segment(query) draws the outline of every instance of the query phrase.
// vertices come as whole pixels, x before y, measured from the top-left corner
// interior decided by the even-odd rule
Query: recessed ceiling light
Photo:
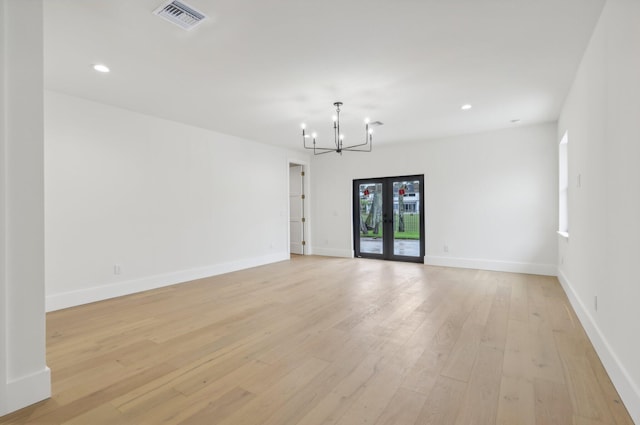
[[[465,104],[461,106],[461,109],[464,110],[468,110],[472,108],[472,105],[470,104]]]
[[[110,72],[110,70],[106,65],[102,64],[94,64],[93,67],[94,70],[102,73],[106,73]]]

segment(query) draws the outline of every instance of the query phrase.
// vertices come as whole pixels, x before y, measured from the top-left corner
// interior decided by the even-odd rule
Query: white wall
[[[569,240],[559,237],[559,277],[613,381],[635,421],[640,424],[640,281],[637,267],[640,251],[640,104],[640,55],[637,50],[640,37],[640,3],[636,0],[608,0],[585,54],[559,120],[558,139],[567,131],[569,135]],[[582,183],[578,188],[578,174]]]
[[[329,154],[313,158],[314,177],[312,187],[314,250],[316,254],[343,256],[353,256],[352,217],[352,179],[419,174],[425,174],[426,263],[460,267],[467,267],[554,275],[556,271],[557,189],[557,174],[556,124],[516,127],[511,129],[403,145],[395,147],[375,146],[372,153],[345,152],[342,156]],[[450,250],[447,254],[443,249],[445,243]]]
[[[41,400],[50,396],[50,372],[46,365],[45,350],[44,269],[43,101],[42,88],[43,58],[42,31],[42,4],[40,0],[10,0],[0,2],[0,242],[0,341],[0,416]],[[30,26],[23,25],[23,16],[29,16]]]
[[[47,308],[51,310],[276,261],[288,259],[288,193],[289,151],[53,92],[46,91],[45,96],[46,264]],[[114,274],[115,264],[121,266],[121,274]]]

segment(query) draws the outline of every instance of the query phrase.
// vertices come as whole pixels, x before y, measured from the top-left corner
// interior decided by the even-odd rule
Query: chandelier
[[[333,102],[336,108],[336,112],[333,117],[334,147],[321,147],[317,146],[317,138],[318,136],[316,132],[309,134],[306,133],[306,125],[301,123],[303,143],[304,148],[313,150],[314,155],[318,155],[333,152],[340,154],[344,151],[367,152],[371,152],[372,148],[372,140],[373,130],[371,127],[383,124],[379,121],[371,122],[367,117],[365,120],[365,133],[364,142],[357,144],[344,146],[344,136],[340,130],[340,107],[344,104],[341,102]],[[311,145],[308,145],[307,139],[312,139]]]

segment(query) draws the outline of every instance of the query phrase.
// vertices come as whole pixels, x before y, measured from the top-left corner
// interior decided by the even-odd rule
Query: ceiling
[[[190,33],[152,14],[163,0],[48,0],[44,2],[45,58],[45,88],[252,140],[292,148],[301,147],[300,122],[319,133],[319,142],[330,142],[333,101],[344,101],[341,114],[346,142],[364,137],[363,117],[385,123],[376,129],[374,144],[418,141],[556,120],[605,0],[188,0],[184,1],[210,17]],[[96,73],[90,66],[101,62],[112,68],[109,74]],[[462,112],[461,106],[468,103],[474,108]]]

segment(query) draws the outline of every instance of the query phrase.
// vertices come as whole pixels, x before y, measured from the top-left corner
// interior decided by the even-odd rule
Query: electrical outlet
[[[581,174],[578,174],[577,177],[577,187],[580,188],[581,186]]]
[[[560,261],[561,266],[563,263],[564,265],[564,256],[561,256]]]
[[[596,294],[594,297],[594,308],[596,312],[598,309],[598,298]]]
[[[447,253],[449,252],[449,248],[448,245],[445,244],[443,247],[443,251]]]
[[[114,264],[113,269],[114,275],[120,275],[122,272],[121,265],[119,264]]]

